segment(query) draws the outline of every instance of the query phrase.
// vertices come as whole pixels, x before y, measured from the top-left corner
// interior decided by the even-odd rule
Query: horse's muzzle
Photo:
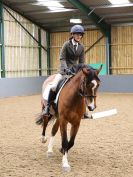
[[[94,111],[95,107],[89,106],[88,107],[89,111]]]

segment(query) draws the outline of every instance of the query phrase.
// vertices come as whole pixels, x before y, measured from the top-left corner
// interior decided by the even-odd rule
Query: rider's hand
[[[64,72],[68,75],[72,75],[73,74],[72,71],[68,68],[67,68],[63,70],[65,71]]]

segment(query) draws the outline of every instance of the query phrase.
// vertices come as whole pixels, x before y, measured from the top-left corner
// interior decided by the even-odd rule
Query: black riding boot
[[[53,97],[55,93],[50,89],[50,92],[49,93],[47,105],[45,107],[42,112],[42,115],[47,116],[51,115],[50,114],[49,112],[50,110],[51,102],[53,101]]]

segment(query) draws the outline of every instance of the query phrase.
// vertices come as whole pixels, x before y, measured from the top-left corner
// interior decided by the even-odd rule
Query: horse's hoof
[[[53,157],[53,151],[47,151],[47,157],[49,158]]]
[[[64,172],[70,172],[71,171],[71,167],[68,165],[66,166],[62,166],[63,173]]]
[[[47,137],[43,136],[40,138],[40,139],[42,143],[46,143],[47,141]]]

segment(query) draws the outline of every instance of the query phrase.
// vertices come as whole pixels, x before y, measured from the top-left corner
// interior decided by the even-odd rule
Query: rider
[[[84,34],[84,30],[83,26],[79,25],[74,25],[71,29],[70,34],[71,32],[71,36],[68,42],[67,40],[63,45],[60,54],[60,63],[59,72],[54,79],[54,81],[48,85],[43,94],[43,99],[47,101],[47,104],[42,113],[44,115],[49,115],[49,109],[51,100],[53,95],[53,91],[55,91],[58,83],[63,77],[63,75],[68,74],[69,74],[70,70],[71,67],[78,63],[83,64],[84,62],[84,47],[80,42]]]

